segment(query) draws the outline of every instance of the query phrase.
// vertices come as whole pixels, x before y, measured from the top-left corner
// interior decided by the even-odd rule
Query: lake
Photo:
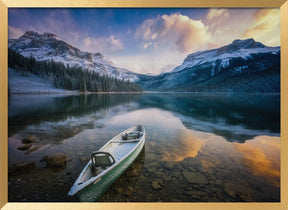
[[[237,94],[144,93],[142,94],[101,94],[79,95],[10,95],[8,102],[8,158],[9,166],[8,189],[8,202],[19,201],[78,201],[77,197],[71,197],[67,196],[68,191],[89,159],[91,152],[100,149],[107,141],[120,132],[136,124],[143,124],[146,130],[146,142],[143,150],[137,159],[124,174],[117,179],[98,202],[217,202],[280,202],[280,94]],[[66,154],[66,165],[61,168],[47,168],[44,162],[40,162],[44,156],[58,153]],[[15,165],[32,162],[29,167],[15,169]],[[22,143],[22,139],[31,139],[30,144]]]

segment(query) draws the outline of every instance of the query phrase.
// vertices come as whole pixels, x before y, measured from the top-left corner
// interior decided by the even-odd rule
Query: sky
[[[40,33],[48,32],[53,33],[59,38],[83,51],[87,51],[93,53],[100,52],[109,60],[113,62],[115,66],[125,68],[131,71],[139,73],[155,75],[173,70],[176,66],[180,65],[189,54],[199,51],[217,48],[229,44],[236,39],[243,39],[252,38],[268,46],[280,46],[280,8],[262,9],[252,8],[246,9],[212,8],[111,8],[79,8],[75,9],[55,8],[33,8],[29,9],[25,8],[9,8],[8,13],[8,38],[18,38],[26,31],[34,31]]]

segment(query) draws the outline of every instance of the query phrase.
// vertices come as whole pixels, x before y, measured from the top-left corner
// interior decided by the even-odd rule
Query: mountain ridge
[[[190,54],[184,59],[183,63],[175,68],[171,72],[167,72],[156,76],[141,76],[138,84],[144,89],[162,91],[178,91],[201,92],[205,91],[212,92],[280,92],[280,47],[269,47],[252,39],[247,39],[245,40],[234,40],[232,43],[222,47],[205,51],[200,51]],[[264,88],[260,86],[266,86]]]
[[[144,90],[161,91],[176,91],[201,92],[205,91],[236,92],[280,92],[280,47],[270,47],[251,39],[242,40],[238,39],[227,45],[213,49],[204,51],[200,51],[187,55],[182,64],[168,72],[157,75],[148,75],[135,73],[123,68],[115,67],[112,62],[106,59],[100,52],[94,53],[83,51],[59,39],[55,34],[46,32],[42,34],[31,31],[26,31],[22,36],[17,39],[9,39],[8,45],[10,49],[26,57],[32,56],[38,61],[47,61],[52,60],[56,62],[60,62],[67,66],[75,66],[122,80],[128,80],[137,84]]]
[[[93,53],[82,51],[79,49],[58,38],[55,34],[46,32],[42,34],[32,31],[27,31],[17,39],[8,39],[8,47],[18,53],[26,57],[32,56],[38,61],[47,61],[52,60],[56,62],[60,62],[68,66],[75,66],[94,71],[103,75],[108,75],[108,76],[131,81],[135,81],[138,78],[136,74],[126,69],[122,68],[115,67],[111,61],[105,59],[104,55],[99,52],[97,53]]]

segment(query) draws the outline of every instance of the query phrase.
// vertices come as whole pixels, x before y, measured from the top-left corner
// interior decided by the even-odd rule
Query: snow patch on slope
[[[245,60],[247,60],[253,56],[255,54],[262,54],[269,53],[276,54],[280,52],[280,47],[258,47],[256,48],[242,49],[238,49],[232,52],[231,51],[220,53],[219,54],[219,49],[210,50],[206,51],[201,51],[188,55],[187,57],[181,65],[173,69],[172,72],[178,72],[184,69],[202,65],[203,64],[215,64],[216,60],[221,62],[220,66],[224,68],[228,66],[231,59],[236,58],[241,58]]]
[[[43,94],[47,93],[51,94],[55,93],[59,94],[60,93],[77,93],[77,91],[71,91],[64,89],[59,89],[54,87],[52,83],[52,82],[45,80],[33,74],[29,73],[25,73],[25,76],[19,71],[9,68],[8,69],[8,85],[10,93],[17,94],[25,94],[29,93],[30,94]]]

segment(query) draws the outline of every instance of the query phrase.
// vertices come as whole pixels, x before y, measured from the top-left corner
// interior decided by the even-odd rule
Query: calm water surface
[[[107,141],[120,132],[136,124],[143,124],[146,129],[146,142],[145,147],[138,158],[132,165],[110,188],[100,200],[106,202],[110,201],[151,202],[161,201],[166,202],[220,202],[239,201],[274,202],[280,200],[280,95],[221,95],[149,93],[145,94],[105,94],[72,96],[22,95],[12,95],[9,99],[9,119],[8,160],[10,168],[17,163],[33,161],[37,166],[28,172],[18,173],[9,173],[9,189],[8,193],[9,201],[77,201],[77,197],[68,197],[67,193],[84,166],[92,151],[100,149]],[[41,160],[46,154],[65,153],[67,162],[65,167],[58,169],[47,169]],[[31,137],[38,138],[26,150],[18,150],[23,144],[20,139]]]

